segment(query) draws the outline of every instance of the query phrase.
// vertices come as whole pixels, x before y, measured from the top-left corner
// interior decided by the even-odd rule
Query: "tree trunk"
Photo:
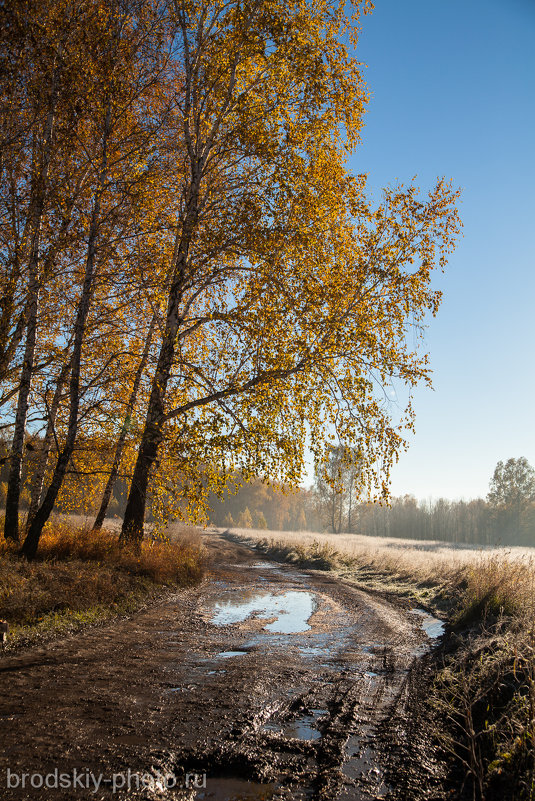
[[[100,172],[94,198],[88,240],[85,274],[74,329],[74,337],[69,394],[70,398],[69,419],[65,444],[59,456],[50,485],[42,503],[31,522],[21,552],[31,561],[35,556],[42,531],[53,509],[65,476],[68,464],[73,452],[78,426],[78,415],[80,400],[80,381],[81,359],[87,316],[89,311],[95,272],[96,250],[96,243],[99,229],[101,200],[104,189],[108,167],[108,142],[111,131],[111,101],[107,106],[102,141],[102,152]]]
[[[43,482],[48,462],[48,458],[54,437],[55,422],[65,384],[71,365],[71,361],[69,357],[62,367],[58,377],[48,416],[47,427],[41,450],[38,456],[30,492],[30,504],[26,524],[26,533],[41,501],[42,495]]]
[[[5,538],[17,542],[19,541],[19,507],[21,487],[21,472],[23,455],[26,419],[28,407],[28,401],[33,370],[36,336],[38,308],[38,284],[36,270],[30,271],[30,285],[29,290],[31,297],[30,312],[27,327],[26,343],[22,368],[11,453],[5,515],[4,534]]]
[[[176,338],[182,319],[180,315],[180,306],[187,276],[188,254],[198,216],[198,204],[200,177],[199,165],[197,165],[190,188],[185,219],[177,232],[171,270],[173,277],[169,295],[166,319],[166,325],[150,395],[145,425],[133,474],[119,542],[123,545],[130,544],[138,547],[143,539],[147,489],[150,471],[156,459],[159,446],[163,438],[163,429],[165,421],[164,406],[167,387],[174,359]]]
[[[159,446],[162,439],[162,426],[156,422],[152,425],[147,421],[137,459],[132,480],[119,541],[121,545],[132,544],[138,549],[143,538],[143,527],[145,514],[147,489],[150,470],[156,458]]]
[[[352,471],[349,478],[349,485],[348,518],[348,533],[352,533],[352,513],[353,493],[353,489],[354,477]]]
[[[21,485],[21,473],[25,430],[31,381],[33,370],[38,316],[39,284],[38,268],[42,218],[44,211],[52,146],[58,91],[59,68],[56,64],[53,72],[50,98],[44,134],[43,151],[36,181],[35,192],[30,217],[30,249],[28,265],[29,279],[28,293],[29,301],[26,342],[21,375],[11,455],[6,504],[4,531],[4,538],[19,542],[19,509]]]
[[[119,469],[123,451],[130,424],[131,419],[137,400],[137,396],[143,372],[147,364],[153,332],[156,321],[156,315],[153,315],[149,328],[145,342],[143,354],[135,375],[133,386],[127,406],[125,418],[117,443],[113,462],[109,477],[104,491],[100,507],[93,526],[93,530],[97,530],[101,529],[107,510]]]

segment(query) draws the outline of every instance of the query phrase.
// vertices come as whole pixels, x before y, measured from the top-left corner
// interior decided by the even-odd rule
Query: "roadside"
[[[209,552],[208,572],[201,585],[181,590],[160,604],[123,620],[0,660],[3,688],[0,704],[4,746],[0,775],[6,799],[41,799],[40,791],[26,784],[82,771],[85,777],[103,777],[96,794],[93,786],[47,790],[46,798],[151,798],[158,795],[157,785],[122,789],[117,785],[128,777],[171,776],[175,786],[168,797],[180,799],[373,799],[389,792],[377,732],[406,679],[412,660],[429,642],[421,623],[424,617],[343,584],[326,573],[308,572],[258,559],[258,554],[211,531],[205,539]],[[209,784],[201,790],[191,784],[205,781]]]
[[[264,532],[229,532],[238,541],[245,541],[264,555],[297,565],[320,566],[345,582],[405,605],[415,603],[447,619],[446,632],[439,646],[413,663],[402,687],[377,733],[393,791],[391,796],[399,801],[422,801],[427,798],[492,801],[518,801],[535,798],[535,570],[532,549],[493,549],[483,553],[464,548],[461,555],[452,547],[450,560],[442,545],[427,543],[428,553],[419,551],[419,543],[406,543],[401,549],[395,541],[362,545],[363,538],[340,537],[313,535],[297,540],[293,534],[266,537]]]
[[[111,527],[96,533],[72,518],[52,521],[42,537],[37,559],[29,563],[17,556],[17,545],[0,540],[0,620],[5,619],[9,626],[9,635],[3,649],[8,652],[76,632],[88,625],[102,624],[118,616],[129,614],[161,599],[172,590],[198,582],[203,573],[203,550],[199,533],[189,530],[177,531],[171,542],[145,541],[138,554],[118,547],[117,534]]]

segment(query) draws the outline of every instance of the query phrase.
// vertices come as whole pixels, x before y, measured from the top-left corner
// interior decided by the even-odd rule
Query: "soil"
[[[423,743],[421,756],[405,766],[395,744],[407,737],[406,713],[418,697],[417,669],[430,645],[419,614],[333,578],[328,572],[308,571],[266,561],[258,554],[214,531],[204,538],[209,551],[209,568],[202,585],[170,595],[165,601],[125,619],[0,659],[2,690],[0,697],[0,799],[155,799],[238,801],[356,800],[399,797],[400,775],[423,776],[418,789],[434,771],[425,752],[425,721],[418,723],[418,742]]]

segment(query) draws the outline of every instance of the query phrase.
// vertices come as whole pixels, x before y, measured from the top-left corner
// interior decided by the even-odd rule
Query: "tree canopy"
[[[457,192],[443,179],[423,198],[414,185],[388,188],[378,205],[367,199],[365,176],[349,174],[346,155],[358,146],[367,95],[355,54],[360,16],[370,4],[324,0],[304,6],[301,2],[152,0],[132,1],[68,0],[52,3],[11,0],[2,10],[12,36],[4,44],[11,70],[4,73],[1,135],[8,149],[2,162],[1,235],[3,302],[0,324],[5,426],[13,434],[5,534],[17,539],[21,480],[25,459],[35,498],[23,552],[35,555],[41,530],[56,504],[68,496],[70,476],[90,475],[101,491],[118,472],[131,478],[121,540],[136,543],[143,535],[147,497],[168,516],[170,489],[175,489],[182,514],[191,514],[234,473],[295,484],[303,473],[307,438],[318,465],[326,462],[333,443],[340,446],[347,464],[357,464],[360,489],[387,495],[390,468],[404,442],[403,429],[414,424],[410,402],[401,425],[393,421],[382,389],[395,378],[409,387],[431,380],[428,358],[417,343],[427,315],[436,313],[441,298],[431,285],[432,270],[443,267],[458,235]],[[39,459],[28,459],[27,443],[39,432]]]

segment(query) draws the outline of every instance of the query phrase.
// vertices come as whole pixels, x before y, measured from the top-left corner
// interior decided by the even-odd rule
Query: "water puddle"
[[[195,797],[195,801],[239,801],[269,801],[273,796],[277,788],[275,784],[262,784],[241,779],[225,777],[207,777],[206,782],[206,787],[196,791]]]
[[[303,646],[298,649],[301,655],[306,658],[314,658],[319,656],[323,657],[331,655],[328,647],[316,646]]]
[[[196,690],[198,685],[190,683],[191,684],[173,687],[169,687],[164,691],[168,693],[185,692]]]
[[[269,731],[279,733],[288,738],[310,741],[320,739],[322,735],[317,726],[318,721],[328,713],[323,709],[313,709],[310,713],[303,715],[295,720],[285,723],[279,723],[269,722],[263,725],[264,731]]]
[[[352,801],[356,798],[367,798],[380,799],[385,797],[391,788],[385,783],[380,769],[376,766],[377,755],[370,741],[362,734],[349,736],[346,746],[346,753],[348,760],[341,768],[348,784],[338,797],[340,801]],[[363,795],[363,784],[369,791],[369,795]],[[358,795],[354,795],[358,786],[359,790]],[[365,733],[370,737],[371,733],[369,730]]]
[[[363,652],[372,654],[373,655],[383,655],[384,651],[388,646],[381,644],[376,643],[371,645],[365,646],[360,646],[360,648]]]
[[[216,656],[216,658],[230,658],[245,655],[249,652],[245,651],[235,650],[236,651],[229,650],[231,651],[225,651],[219,652]]]
[[[315,610],[314,594],[309,592],[291,591],[276,595],[271,593],[248,593],[239,600],[217,601],[214,606],[214,614],[211,622],[220,626],[242,622],[251,617],[272,620],[264,626],[265,630],[275,633],[288,634],[304,632],[311,628],[307,622]]]
[[[433,640],[437,639],[443,635],[445,628],[445,623],[431,615],[423,609],[417,608],[410,610],[410,613],[421,617],[421,625],[429,639]]]

